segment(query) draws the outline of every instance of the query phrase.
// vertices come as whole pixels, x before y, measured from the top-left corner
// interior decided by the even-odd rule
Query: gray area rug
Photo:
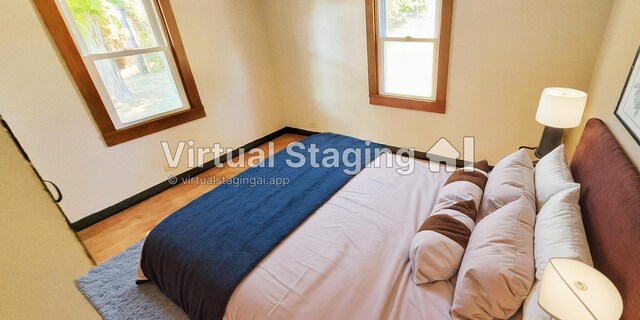
[[[90,302],[103,318],[108,319],[188,319],[187,315],[175,304],[171,301],[152,283],[140,285],[135,285],[135,275],[144,239],[115,257],[91,270],[88,274],[76,280],[76,285],[83,294]]]

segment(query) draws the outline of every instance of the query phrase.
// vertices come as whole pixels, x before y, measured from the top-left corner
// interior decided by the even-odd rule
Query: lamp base
[[[545,128],[538,147],[533,154],[538,158],[542,158],[543,157],[561,145],[563,136],[563,129],[545,126]]]

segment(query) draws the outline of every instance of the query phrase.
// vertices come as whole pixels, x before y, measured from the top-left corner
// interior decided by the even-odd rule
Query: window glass
[[[437,13],[436,0],[381,0],[385,7],[383,21],[386,21],[382,26],[382,36],[387,37],[406,37],[408,36],[416,38],[436,38],[436,19]]]
[[[368,60],[369,100],[370,104],[431,112],[445,113],[446,107],[450,43],[454,0],[366,0],[367,56]]]
[[[182,102],[174,81],[173,76],[164,53],[158,52],[110,59],[96,60],[95,64],[108,92],[113,105],[122,124],[127,124],[151,117],[182,109],[185,107]]]
[[[170,0],[32,0],[35,5],[68,67],[68,71],[72,75],[107,146],[112,146],[202,118],[206,115],[181,39]]]
[[[145,48],[157,47],[158,43],[147,14],[147,10],[141,0],[66,0],[67,5],[83,41],[85,54],[97,54]]]
[[[434,59],[433,54],[433,43],[425,42],[398,42],[388,41],[384,43],[384,91],[389,94],[425,97],[432,97]]]

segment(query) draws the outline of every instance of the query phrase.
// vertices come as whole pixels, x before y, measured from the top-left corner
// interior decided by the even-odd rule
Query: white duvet
[[[366,168],[348,183],[257,266],[235,291],[226,309],[225,319],[449,319],[454,289],[452,283],[447,281],[418,286],[413,283],[409,258],[409,248],[416,231],[431,212],[441,188],[449,175],[443,170],[439,173],[429,172],[429,163],[417,162],[414,174],[404,176],[396,172],[396,168]],[[384,154],[374,162],[380,164],[391,162],[395,155]]]

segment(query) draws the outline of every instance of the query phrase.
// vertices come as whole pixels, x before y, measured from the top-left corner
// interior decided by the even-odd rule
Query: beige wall
[[[521,145],[537,145],[543,126],[534,121],[537,105],[542,89],[549,86],[564,86],[586,90],[608,17],[612,0],[527,0],[455,1],[447,111],[445,115],[368,105],[368,97],[364,2],[360,0],[263,0],[263,5],[267,14],[269,45],[277,68],[281,97],[287,124],[308,129],[343,133],[400,146],[411,146],[425,151],[443,135],[460,148],[464,135],[476,136],[477,156],[495,162]]]
[[[640,1],[634,0],[616,0],[613,7],[608,25],[594,70],[589,90],[589,99],[585,113],[585,119],[593,117],[602,119],[608,126],[637,166],[640,166],[640,147],[617,118],[613,114],[623,89],[640,42]],[[569,132],[565,139],[569,152],[573,152],[583,130],[583,126]]]
[[[167,172],[159,141],[195,140],[198,145],[209,146],[215,142],[235,148],[286,125],[312,130],[339,132],[390,144],[426,150],[443,135],[460,148],[463,135],[477,136],[477,156],[494,162],[521,145],[536,145],[543,127],[533,119],[541,90],[548,86],[564,86],[587,90],[607,20],[612,0],[527,0],[455,1],[447,115],[443,115],[368,105],[368,98],[364,5],[362,0],[250,0],[205,2],[188,0],[172,2],[187,52],[208,116],[202,119],[110,148],[105,146],[86,107],[31,1],[8,1],[0,14],[0,60],[3,66],[0,81],[0,112],[9,123],[42,175],[60,186],[66,197],[61,205],[69,220],[73,222],[116,203],[165,180],[168,175],[186,171],[185,166]]]
[[[100,319],[98,315],[74,285],[73,280],[86,273],[92,264],[75,236],[66,224],[62,214],[55,205],[28,164],[21,155],[6,131],[0,127],[0,196],[0,319]]]
[[[169,175],[186,171],[185,167],[165,172],[165,162],[159,141],[166,140],[172,142],[193,139],[200,146],[211,146],[215,141],[226,147],[238,147],[283,127],[283,123],[274,96],[272,72],[267,53],[263,18],[254,0],[214,1],[180,0],[172,3],[187,53],[207,114],[205,118],[113,147],[106,147],[77,89],[31,1],[4,1],[0,16],[0,112],[12,128],[43,177],[58,184],[66,197],[61,205],[69,220],[73,222],[112,205],[167,179]]]

